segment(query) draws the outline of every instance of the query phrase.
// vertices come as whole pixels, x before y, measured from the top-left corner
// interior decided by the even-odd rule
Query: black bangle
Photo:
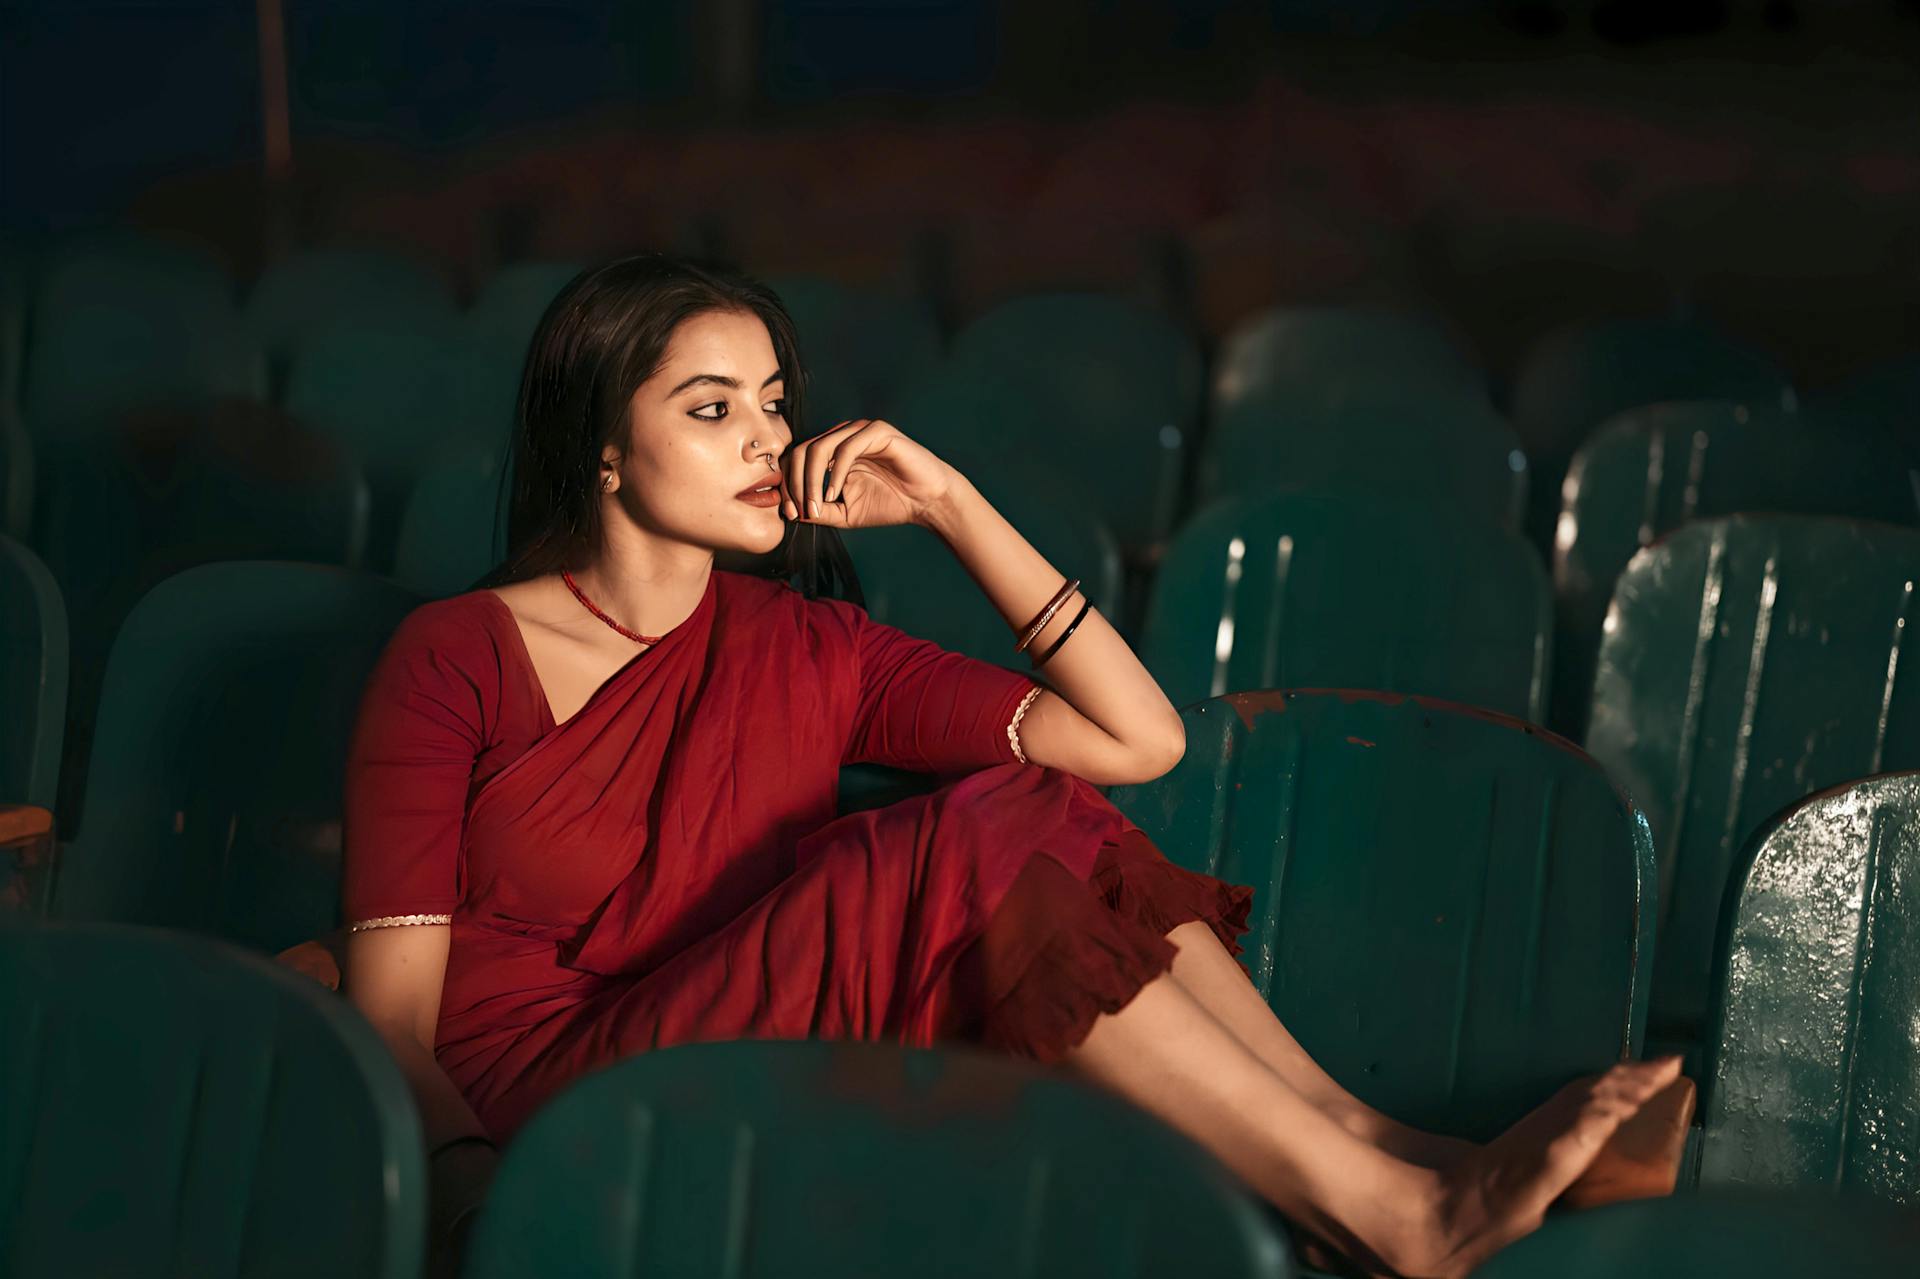
[[[428,1155],[429,1162],[450,1149],[467,1144],[481,1145],[497,1153],[499,1148],[492,1139],[482,1134],[468,1134],[449,1139],[431,1150]]]
[[[1091,601],[1084,601],[1081,608],[1062,633],[1035,662],[1032,669],[1036,670],[1045,665],[1074,632],[1091,608]]]

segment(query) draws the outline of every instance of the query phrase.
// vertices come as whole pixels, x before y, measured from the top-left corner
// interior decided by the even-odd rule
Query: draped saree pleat
[[[454,917],[435,1054],[492,1132],[504,1136],[572,1078],[621,1056],[679,1043],[748,1037],[886,1038],[917,1045],[958,1038],[1051,1061],[1170,963],[1165,932],[1186,919],[1205,919],[1231,950],[1245,927],[1250,891],[1174,867],[1090,785],[1064,772],[1016,763],[1005,729],[1030,680],[906,635],[839,601],[808,601],[782,584],[717,571],[692,616],[613,675],[566,722],[555,725],[510,611],[492,592],[475,592],[417,609],[390,643],[364,694],[347,775],[345,905],[348,919],[440,912]],[[883,809],[835,817],[838,768],[849,762],[880,762],[942,775],[939,790]]]

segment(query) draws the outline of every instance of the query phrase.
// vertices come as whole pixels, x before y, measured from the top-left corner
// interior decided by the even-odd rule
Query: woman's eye
[[[719,401],[704,406],[691,412],[690,415],[705,420],[719,420],[727,414],[727,404],[723,401]],[[707,410],[718,410],[708,414]]]
[[[784,416],[787,410],[787,403],[786,399],[782,398],[774,401],[764,407],[767,412],[779,415]]]

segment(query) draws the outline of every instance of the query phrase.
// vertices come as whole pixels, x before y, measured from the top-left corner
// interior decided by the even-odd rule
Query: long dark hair
[[[766,325],[785,383],[786,416],[795,440],[804,439],[806,377],[792,319],[774,291],[758,281],[717,265],[650,253],[620,259],[585,271],[568,283],[546,310],[530,346],[519,389],[510,467],[502,468],[502,498],[510,484],[506,559],[476,585],[486,587],[524,580],[580,563],[599,548],[602,533],[600,477],[603,453],[610,442],[624,452],[628,405],[636,389],[659,369],[674,331],[688,318],[717,311],[751,312]],[[726,567],[786,579],[810,596],[828,595],[863,603],[850,558],[835,530],[792,521],[778,549],[763,557],[731,557]]]

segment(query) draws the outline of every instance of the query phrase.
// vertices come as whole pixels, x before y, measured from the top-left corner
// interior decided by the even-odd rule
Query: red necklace
[[[585,608],[596,617],[621,635],[634,642],[651,646],[660,643],[664,636],[646,636],[626,628],[606,614],[587,597],[572,577],[570,571],[563,570],[561,575],[567,587]]]

